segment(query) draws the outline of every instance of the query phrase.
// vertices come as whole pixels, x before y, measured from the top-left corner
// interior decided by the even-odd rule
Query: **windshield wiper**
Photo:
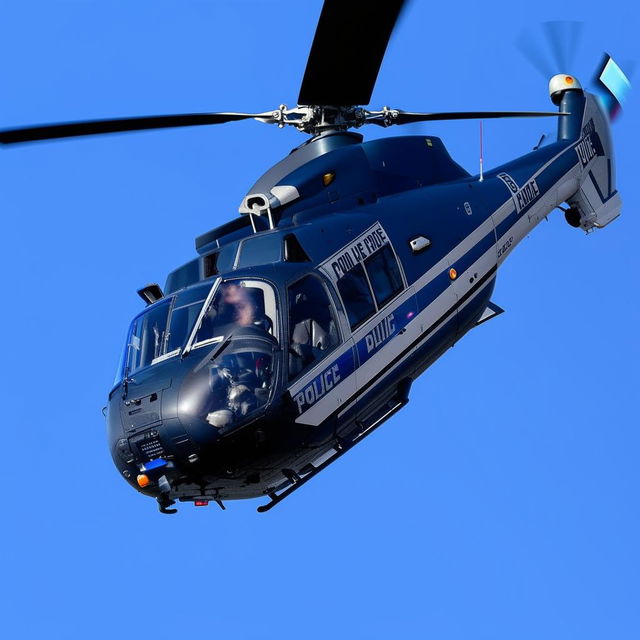
[[[198,371],[204,367],[207,363],[214,360],[222,354],[227,348],[231,342],[234,334],[232,331],[214,350],[206,355],[194,369],[194,373]]]
[[[226,339],[222,342],[220,344],[214,351],[211,355],[209,359],[214,360],[221,355],[224,350],[228,347],[231,341],[234,332],[231,332]]]

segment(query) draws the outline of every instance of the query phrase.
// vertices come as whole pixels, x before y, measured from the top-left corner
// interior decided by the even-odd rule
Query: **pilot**
[[[229,283],[222,286],[204,317],[196,341],[202,341],[208,339],[227,335],[239,327],[250,326],[256,322],[256,307],[247,290],[234,283]]]
[[[251,326],[257,321],[257,309],[246,288],[240,286],[236,284],[232,283],[223,286],[222,293],[222,301],[223,313],[228,315],[236,326]]]
[[[214,302],[203,320],[202,326],[204,327],[201,339],[206,339],[205,335],[211,337],[227,335],[238,328],[251,327],[262,329],[272,334],[272,323],[260,308],[251,290],[234,283],[223,284]]]

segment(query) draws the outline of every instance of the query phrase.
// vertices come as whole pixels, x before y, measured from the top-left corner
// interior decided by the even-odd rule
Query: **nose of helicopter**
[[[181,413],[178,409],[178,391],[181,384],[177,363],[164,363],[156,365],[152,373],[141,372],[132,379],[124,379],[112,392],[109,400],[107,418],[108,435],[112,457],[116,466],[129,483],[142,492],[151,495],[156,495],[161,492],[159,478],[172,470],[177,465],[190,465],[197,461],[200,448],[205,444],[213,442],[219,437],[215,429],[206,430],[202,424],[195,439],[181,421]],[[139,481],[139,475],[147,476]],[[169,465],[164,468],[162,461]]]
[[[174,496],[176,485],[202,482],[205,468],[207,477],[216,477],[228,470],[230,445],[221,447],[220,443],[231,433],[233,441],[241,427],[266,416],[271,388],[272,354],[259,344],[245,343],[227,346],[223,355],[219,344],[213,352],[182,361],[178,358],[155,365],[152,371],[136,374],[133,379],[123,381],[111,393],[107,416],[111,452],[115,465],[130,484],[140,492],[159,498],[169,492]]]

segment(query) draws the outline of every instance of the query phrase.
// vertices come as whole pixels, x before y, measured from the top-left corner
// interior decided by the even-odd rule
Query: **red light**
[[[208,506],[209,502],[208,500],[196,500],[195,499],[194,504],[197,507],[204,506]]]

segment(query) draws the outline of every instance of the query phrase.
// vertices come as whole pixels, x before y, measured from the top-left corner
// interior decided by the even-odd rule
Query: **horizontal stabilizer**
[[[476,327],[477,326],[499,315],[505,311],[493,302],[489,302],[487,306],[480,317],[476,323]]]

